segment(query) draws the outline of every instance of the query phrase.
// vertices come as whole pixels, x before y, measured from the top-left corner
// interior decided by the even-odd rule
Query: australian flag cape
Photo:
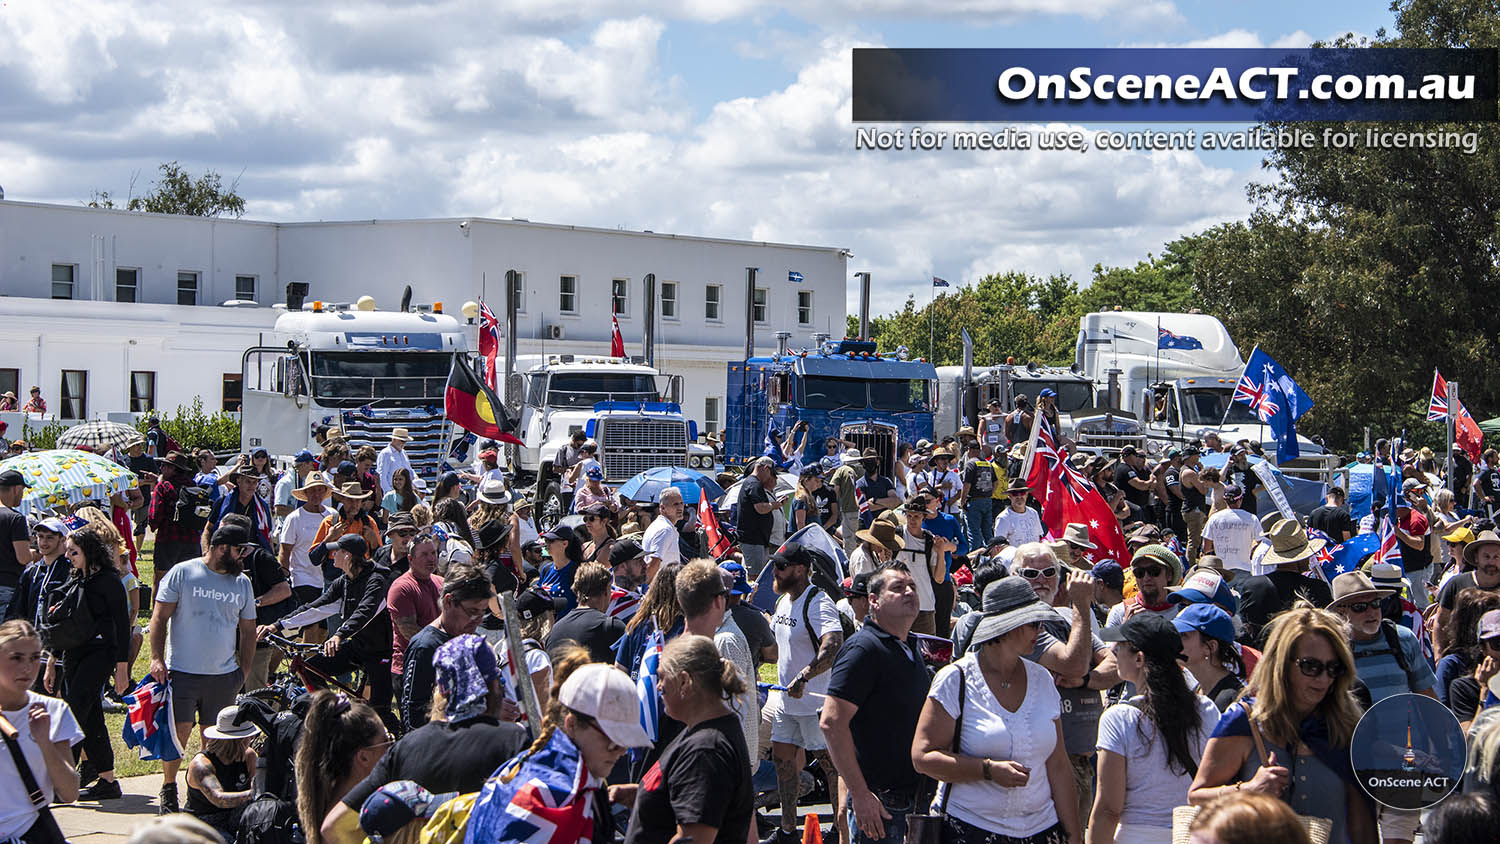
[[[578,749],[562,730],[555,729],[545,747],[533,754],[523,753],[502,765],[484,785],[470,812],[464,844],[495,844],[499,842],[527,842],[533,844],[590,844],[594,832],[593,793],[603,782],[589,774]],[[507,773],[513,773],[508,782],[502,781]]]

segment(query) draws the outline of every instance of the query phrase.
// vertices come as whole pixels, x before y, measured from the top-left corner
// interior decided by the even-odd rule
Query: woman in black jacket
[[[130,622],[127,597],[117,568],[118,550],[93,528],[84,527],[69,534],[63,553],[72,565],[68,581],[46,598],[49,606],[62,599],[69,589],[82,588],[84,612],[74,613],[74,619],[86,617],[92,622],[93,635],[63,650],[63,695],[84,733],[83,741],[73,747],[75,758],[85,753],[92,769],[98,771],[99,781],[81,790],[79,800],[119,799],[122,793],[114,773],[114,755],[102,706],[101,693],[112,675],[115,692],[122,694],[127,690],[129,666]]]
[[[390,663],[393,649],[392,626],[385,602],[391,578],[389,570],[375,565],[368,557],[368,545],[361,535],[346,534],[326,546],[341,575],[328,583],[318,599],[295,609],[275,623],[259,628],[259,635],[304,626],[339,613],[343,622],[324,643],[323,652],[309,659],[308,666],[329,676],[337,676],[358,667],[363,669],[369,689],[370,703],[389,723],[393,723],[391,710],[392,682]]]

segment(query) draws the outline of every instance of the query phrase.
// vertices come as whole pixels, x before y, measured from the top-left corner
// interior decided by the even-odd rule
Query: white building
[[[643,277],[652,272],[657,282],[657,367],[684,376],[684,411],[707,431],[722,427],[727,362],[744,358],[748,266],[759,268],[755,284],[756,350],[774,351],[776,331],[790,331],[796,346],[816,332],[844,335],[848,250],[478,218],[384,221],[277,223],[185,217],[0,200],[0,392],[40,386],[51,411],[64,419],[97,418],[112,412],[177,407],[199,396],[208,410],[237,408],[241,354],[272,326],[289,281],[308,284],[307,301],[350,302],[369,294],[381,309],[397,309],[405,285],[414,288],[413,302],[443,302],[445,312],[456,315],[466,300],[484,299],[503,321],[505,271],[519,271],[518,352],[607,353],[613,312],[631,353],[640,353],[645,325]]]

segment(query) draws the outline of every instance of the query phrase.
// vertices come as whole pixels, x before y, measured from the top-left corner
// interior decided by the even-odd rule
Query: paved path
[[[66,838],[76,844],[123,844],[133,829],[142,822],[156,815],[158,795],[162,780],[160,773],[121,779],[123,795],[121,799],[53,806],[53,812]]]

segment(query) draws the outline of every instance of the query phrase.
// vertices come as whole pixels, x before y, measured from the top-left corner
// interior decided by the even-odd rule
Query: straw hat
[[[397,427],[392,430],[389,438],[393,441],[407,442],[411,439],[407,428],[401,427]]]
[[[510,503],[510,498],[504,481],[492,478],[482,482],[477,494],[477,500],[494,505],[505,505]]]
[[[296,500],[307,501],[306,494],[307,490],[318,487],[330,492],[332,491],[332,487],[323,473],[315,471],[308,474],[302,486],[292,490],[291,494]]]
[[[1394,590],[1377,588],[1363,571],[1352,571],[1337,576],[1332,580],[1331,589],[1333,599],[1326,609],[1332,610],[1344,604],[1359,601],[1376,601],[1396,594]]]
[[[897,528],[888,522],[879,519],[873,521],[868,529],[857,531],[855,536],[862,541],[883,546],[894,554],[902,551],[904,546],[897,534]]]
[[[364,490],[363,486],[357,481],[351,481],[334,490],[334,495],[338,498],[357,501],[368,499],[372,494],[368,491]]]
[[[1315,554],[1325,546],[1326,542],[1320,539],[1309,540],[1306,530],[1296,520],[1284,519],[1275,524],[1266,536],[1272,545],[1262,559],[1262,563],[1268,565],[1276,565],[1301,561]]]
[[[1481,533],[1464,548],[1464,561],[1471,565],[1476,565],[1477,552],[1480,548],[1492,545],[1500,545],[1500,537],[1494,530],[1486,530]]]

